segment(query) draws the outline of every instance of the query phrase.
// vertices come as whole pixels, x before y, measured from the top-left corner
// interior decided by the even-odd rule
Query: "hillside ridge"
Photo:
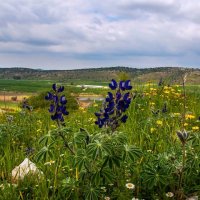
[[[166,67],[144,68],[134,68],[119,66],[115,66],[117,67],[97,68],[74,69],[68,70],[48,70],[40,69],[22,68],[18,67],[10,68],[0,68],[0,79],[13,79],[18,80],[22,79],[33,80],[57,80],[61,81],[68,80],[68,81],[77,79],[80,80],[108,81],[112,78],[117,78],[122,72],[128,75],[132,79],[137,82],[157,81],[161,78],[166,79],[169,81],[180,82],[181,75],[188,72],[188,81],[192,84],[200,84],[200,69],[196,68],[171,67]]]

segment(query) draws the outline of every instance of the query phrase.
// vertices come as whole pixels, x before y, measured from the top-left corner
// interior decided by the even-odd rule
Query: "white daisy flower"
[[[135,185],[131,183],[127,183],[126,186],[128,189],[135,189]]]
[[[175,195],[171,192],[167,192],[166,195],[166,196],[170,198],[174,196]]]

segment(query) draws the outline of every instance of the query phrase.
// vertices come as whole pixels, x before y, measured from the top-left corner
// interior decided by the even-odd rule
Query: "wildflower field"
[[[106,100],[102,102],[94,102],[87,108],[79,107],[70,95],[66,88],[59,84],[50,84],[47,90],[43,91],[39,96],[20,103],[22,109],[16,112],[5,112],[0,115],[0,199],[11,200],[19,199],[26,200],[30,199],[39,200],[60,200],[67,199],[74,200],[79,199],[83,200],[114,199],[119,200],[144,199],[149,200],[198,198],[200,194],[200,92],[199,86],[191,86],[185,85],[185,81],[178,85],[167,85],[162,82],[154,84],[133,85],[130,80],[117,81],[112,79],[107,90],[101,91]],[[34,170],[29,166],[26,175],[19,170],[15,174],[11,171],[26,159],[34,163],[38,170]]]

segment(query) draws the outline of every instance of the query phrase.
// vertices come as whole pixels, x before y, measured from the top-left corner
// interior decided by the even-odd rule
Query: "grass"
[[[6,90],[5,91],[25,92],[31,92],[29,93],[36,92],[40,92],[48,90],[48,89],[52,84],[52,82],[50,81],[43,81],[21,80],[0,80],[0,84],[1,86],[0,90],[2,91]]]
[[[65,117],[66,126],[61,129],[56,129],[56,123],[50,120],[50,116],[46,108],[41,108],[37,110],[11,113],[14,118],[12,122],[7,119],[7,113],[0,116],[0,182],[5,188],[0,190],[0,199],[85,199],[92,200],[109,198],[126,200],[134,198],[147,199],[168,199],[167,195],[170,191],[173,195],[172,199],[184,199],[191,196],[200,195],[200,175],[199,171],[200,163],[200,153],[199,149],[200,141],[200,124],[199,120],[200,112],[199,102],[200,96],[200,91],[199,86],[186,86],[186,100],[183,94],[183,90],[182,86],[160,87],[153,85],[146,86],[142,85],[137,85],[131,92],[135,93],[137,89],[137,95],[133,100],[127,112],[128,118],[127,122],[121,125],[115,133],[111,133],[106,129],[99,129],[95,122],[96,118],[93,112],[98,112],[102,105],[94,103],[89,109],[80,108],[75,110],[71,110],[69,116]],[[13,168],[23,161],[27,154],[27,147],[32,147],[33,151],[27,155],[39,168],[43,173],[43,178],[33,177],[26,177],[24,181],[19,181],[16,188],[13,186],[9,187],[8,183],[12,183],[10,174]],[[187,156],[184,162],[183,144],[176,134],[177,130],[183,130],[183,128],[189,132],[189,137],[184,147],[187,151]],[[63,145],[63,141],[59,136],[62,130],[66,140],[75,153],[74,155]],[[44,88],[48,90],[52,86],[40,81],[37,87],[41,89],[41,84],[44,83]],[[135,189],[133,190],[126,187],[127,182],[135,184]],[[27,86],[20,85],[25,92],[31,82],[26,82]],[[106,94],[106,90],[96,90],[100,93]],[[184,109],[184,101],[186,101],[186,106]],[[40,154],[42,159],[37,159]],[[76,92],[82,92],[78,88]],[[180,181],[180,173],[183,180]],[[166,112],[164,109],[166,104]]]
[[[13,91],[17,92],[36,93],[45,91],[49,91],[48,90],[55,81],[45,80],[0,80],[0,84],[1,86],[0,91]],[[69,87],[70,88],[76,88],[76,91],[75,92],[81,91],[81,88],[77,88],[75,86],[80,84],[84,81],[82,80],[75,80],[71,82],[63,82],[59,84],[62,84]],[[95,81],[85,81],[84,84],[98,85]],[[90,91],[94,91],[94,89],[87,89]],[[105,85],[107,83],[101,83],[101,85]]]
[[[15,109],[13,110],[19,109],[19,103],[17,102],[6,102],[6,103],[2,101],[0,101],[0,108],[3,109]]]

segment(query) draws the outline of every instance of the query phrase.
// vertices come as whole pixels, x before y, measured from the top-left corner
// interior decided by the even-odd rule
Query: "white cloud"
[[[41,1],[37,0],[9,0],[5,1],[1,0],[0,9],[0,66],[31,66],[35,67],[40,64],[48,68],[58,66],[72,67],[72,65],[81,67],[119,65],[138,66],[151,66],[155,65],[164,66],[168,65],[199,66],[200,62],[199,56],[200,50],[200,25],[199,21],[200,17],[200,2],[196,0],[120,0],[116,1],[112,0],[103,1],[95,0],[75,0],[71,1],[59,0],[45,0]]]

